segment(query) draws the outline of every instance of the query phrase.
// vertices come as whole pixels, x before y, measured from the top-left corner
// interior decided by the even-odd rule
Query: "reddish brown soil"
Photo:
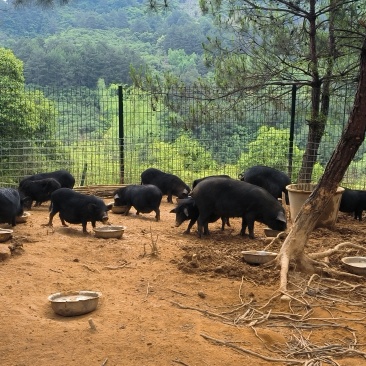
[[[210,224],[211,236],[199,239],[195,232],[183,236],[187,223],[178,228],[174,227],[174,215],[169,212],[174,205],[166,203],[165,198],[161,206],[161,222],[155,222],[153,213],[137,216],[132,212],[128,217],[110,213],[110,223],[126,225],[126,229],[122,239],[97,239],[88,224],[89,234],[83,234],[81,224],[64,228],[56,216],[53,228],[41,226],[49,221],[47,205],[32,209],[28,222],[15,226],[12,239],[0,245],[3,253],[9,245],[12,249],[11,256],[3,255],[0,264],[1,341],[0,346],[0,366],[123,365],[181,365],[185,366],[258,365],[285,364],[284,359],[322,359],[323,364],[329,364],[332,357],[341,366],[366,364],[362,352],[366,352],[365,305],[366,290],[362,281],[345,277],[333,282],[315,277],[308,289],[304,292],[309,276],[291,270],[289,278],[289,287],[294,298],[289,302],[276,297],[279,281],[279,269],[250,265],[243,261],[241,251],[251,249],[261,250],[267,245],[261,224],[255,226],[256,240],[239,236],[240,220],[231,219],[232,227],[220,232],[221,222]],[[359,222],[348,216],[341,214],[334,230],[318,229],[313,232],[306,252],[319,252],[346,241],[364,246],[366,242],[364,222]],[[96,311],[76,317],[64,317],[54,314],[47,297],[53,292],[87,290],[100,291],[102,295]],[[344,255],[366,255],[363,251],[355,249],[329,257],[331,269],[343,270],[340,259]],[[91,317],[97,329],[91,329],[89,322]],[[280,246],[276,245],[269,249],[276,252]],[[154,242],[159,252],[154,255]],[[358,285],[351,288],[348,284]]]

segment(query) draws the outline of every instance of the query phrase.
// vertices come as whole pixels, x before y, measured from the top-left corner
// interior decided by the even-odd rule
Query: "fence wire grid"
[[[129,87],[113,86],[109,88],[91,90],[86,88],[62,89],[28,87],[21,93],[10,88],[1,87],[0,100],[0,126],[3,131],[0,138],[0,186],[17,186],[22,178],[35,173],[66,169],[75,176],[76,186],[99,185],[140,184],[140,173],[150,166],[180,176],[189,186],[194,179],[213,174],[227,174],[234,178],[251,166],[259,164],[271,166],[288,173],[292,181],[296,182],[307,140],[311,97],[305,88],[297,90],[295,99],[292,88],[284,87],[244,95],[239,98],[235,95],[213,97],[201,90],[190,89],[161,92],[145,92]],[[317,163],[313,170],[312,181],[316,182],[321,175],[348,121],[355,93],[355,85],[338,89],[332,97],[326,129],[317,153]],[[364,142],[343,179],[342,185],[352,188],[366,189],[366,154]]]

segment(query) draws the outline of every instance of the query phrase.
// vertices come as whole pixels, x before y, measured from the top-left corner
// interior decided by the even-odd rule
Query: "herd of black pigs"
[[[167,201],[173,203],[173,196],[177,197],[177,204],[170,212],[175,214],[175,223],[178,227],[185,221],[189,221],[188,226],[184,233],[189,233],[193,225],[197,222],[199,236],[209,234],[208,224],[221,219],[223,231],[225,226],[230,226],[230,218],[237,217],[242,219],[241,235],[245,235],[248,228],[249,238],[254,238],[254,222],[258,221],[275,230],[284,231],[287,226],[285,211],[279,199],[284,195],[287,204],[289,204],[286,186],[292,182],[285,173],[270,167],[257,165],[250,168],[234,179],[227,175],[218,175],[199,178],[192,183],[192,189],[177,176],[151,167],[141,173],[141,184],[123,186],[114,192],[114,203],[106,205],[102,199],[95,196],[81,193],[74,190],[75,179],[67,170],[61,170],[28,176],[20,181],[18,188],[0,188],[0,222],[16,226],[16,218],[23,215],[24,211],[40,205],[44,202],[50,201],[48,226],[52,226],[54,216],[58,213],[63,226],[69,224],[81,224],[83,232],[87,232],[87,223],[90,222],[94,229],[97,221],[108,225],[108,211],[114,206],[124,206],[126,216],[133,206],[136,210],[136,214],[156,212],[155,219],[160,221],[160,206],[163,196],[167,195]],[[366,191],[345,188],[340,205],[340,211],[354,214],[355,219],[362,220],[362,213],[366,208]]]

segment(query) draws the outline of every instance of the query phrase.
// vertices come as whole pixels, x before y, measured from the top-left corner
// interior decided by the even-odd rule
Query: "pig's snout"
[[[175,227],[179,227],[182,223],[184,221],[177,221],[179,220],[175,221]]]
[[[102,220],[101,220],[103,224],[107,224],[110,225],[109,220],[109,219],[108,215],[104,215],[102,218]]]

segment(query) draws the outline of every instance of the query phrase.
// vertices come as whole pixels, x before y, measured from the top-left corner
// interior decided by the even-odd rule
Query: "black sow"
[[[273,168],[265,166],[258,165],[250,168],[243,173],[239,175],[239,179],[248,183],[254,184],[263,188],[267,190],[273,197],[278,198],[282,198],[282,192],[285,193],[285,198],[286,204],[289,204],[288,195],[286,188],[287,185],[291,184],[290,178],[285,173]]]
[[[19,189],[21,189],[22,185],[28,180],[34,181],[35,180],[39,180],[48,178],[52,178],[58,181],[60,184],[62,188],[73,188],[75,183],[75,178],[68,171],[64,170],[57,170],[57,171],[42,173],[35,174],[27,177],[22,180],[19,184]]]
[[[190,191],[189,186],[181,180],[178,176],[168,173],[163,172],[155,168],[149,168],[141,173],[141,184],[152,184],[158,187],[161,191],[163,195],[167,195],[167,201],[172,203],[172,195],[176,196],[181,199],[187,197]]]
[[[199,183],[204,180],[208,178],[219,177],[231,179],[232,178],[228,175],[210,175],[212,176],[208,176],[194,180],[192,184],[192,189]]]
[[[73,224],[82,224],[83,232],[86,233],[87,222],[91,222],[94,229],[97,221],[104,223],[108,223],[108,212],[106,212],[112,208],[113,203],[106,205],[103,200],[95,196],[82,194],[68,188],[60,188],[51,194],[51,202],[48,226],[52,226],[53,217],[58,213],[63,226],[67,226],[66,222]]]
[[[136,215],[139,215],[139,213],[149,213],[153,211],[156,213],[156,221],[160,221],[160,206],[162,198],[162,192],[157,186],[153,185],[131,185],[117,189],[114,193],[114,202],[115,206],[127,206],[125,213],[127,216],[132,206],[137,210]]]
[[[269,192],[262,188],[249,183],[223,178],[208,178],[197,185],[191,194],[195,201],[199,211],[198,226],[198,233],[201,238],[203,228],[207,230],[210,217],[216,216],[221,217],[242,217],[242,224],[241,235],[244,235],[247,227],[249,232],[249,237],[254,239],[254,222],[257,221],[262,223],[275,230],[284,231],[287,226],[286,217],[284,209],[277,199],[272,196]]]
[[[43,202],[50,201],[51,193],[62,187],[59,182],[53,178],[44,178],[46,179],[34,180],[28,180],[24,181],[19,189],[19,191],[24,201],[24,206],[26,209],[30,209],[34,200],[35,202],[35,206],[40,206]]]
[[[16,223],[16,217],[23,215],[23,208],[19,193],[16,189],[10,188],[0,188],[0,222],[8,223],[15,227]]]
[[[339,209],[341,212],[354,213],[354,218],[360,221],[362,220],[362,214],[363,210],[366,210],[366,191],[362,190],[354,190],[346,188],[342,195]]]
[[[172,213],[176,213],[175,226],[178,227],[185,221],[190,220],[187,228],[184,232],[184,234],[189,234],[192,227],[196,222],[199,216],[199,211],[197,206],[192,196],[187,198],[178,200],[178,203],[176,207],[169,212]],[[230,226],[228,218],[221,218],[222,222],[221,230],[224,230],[225,225]],[[220,216],[214,215],[208,219],[209,223],[217,221]],[[204,234],[209,234],[206,227],[204,229]]]

